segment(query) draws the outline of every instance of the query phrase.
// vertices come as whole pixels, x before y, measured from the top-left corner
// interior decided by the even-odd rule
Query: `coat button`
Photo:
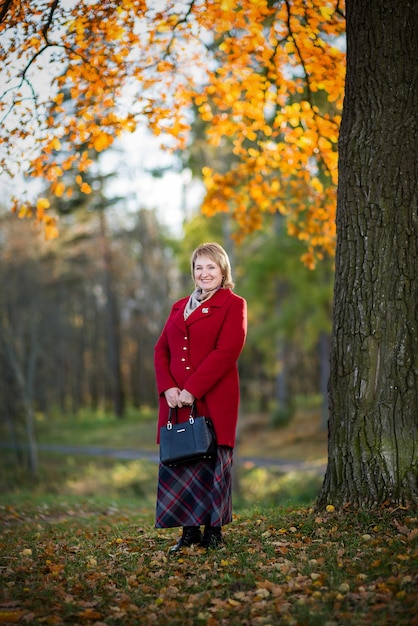
[[[181,361],[184,362],[187,360],[184,358],[182,358]]]
[[[187,365],[185,369],[187,370],[189,370],[192,369],[188,366]]]
[[[188,337],[186,336],[184,336],[184,340],[188,340]]]
[[[185,351],[186,349],[187,351],[187,347],[185,345],[182,349]]]

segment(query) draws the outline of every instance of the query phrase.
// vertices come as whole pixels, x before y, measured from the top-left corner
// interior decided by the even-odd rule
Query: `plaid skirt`
[[[233,449],[226,446],[218,446],[217,455],[215,459],[199,461],[191,464],[173,467],[166,466],[160,463],[159,470],[156,509],[156,528],[167,528],[183,526],[198,526],[203,525],[222,526],[232,521],[232,477]]]

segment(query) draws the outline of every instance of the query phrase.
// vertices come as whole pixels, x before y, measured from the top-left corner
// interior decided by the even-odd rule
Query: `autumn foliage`
[[[289,232],[308,242],[307,263],[313,262],[314,253],[333,252],[337,173],[337,141],[342,105],[345,66],[342,36],[345,25],[342,3],[335,0],[203,0],[152,2],[133,0],[65,3],[58,0],[8,0],[0,5],[1,65],[0,115],[1,169],[12,174],[22,170],[35,177],[44,177],[56,196],[70,196],[73,190],[62,181],[65,170],[78,168],[76,183],[85,194],[91,192],[84,175],[91,163],[92,151],[103,152],[123,133],[132,132],[145,122],[170,150],[187,150],[192,140],[193,121],[198,118],[205,125],[208,142],[224,156],[222,168],[206,162],[202,173],[207,191],[202,209],[208,216],[220,211],[234,215],[237,238],[262,226],[263,214],[278,211],[287,217]],[[41,198],[35,208],[18,195],[13,206],[23,215],[35,212],[53,237],[56,227],[48,212],[48,202]]]
[[[178,537],[178,529],[154,531],[150,516],[117,507],[45,506],[0,506],[0,517],[3,535],[1,545],[3,590],[0,599],[0,623],[43,624],[91,624],[97,626],[120,624],[169,624],[187,626],[260,625],[275,624],[286,625],[345,624],[353,626],[416,626],[418,619],[417,575],[418,539],[417,519],[407,510],[383,510],[372,515],[364,512],[331,512],[318,515],[312,510],[280,507],[274,511],[264,510],[237,517],[225,531],[226,547],[207,553],[195,546],[172,558],[167,553],[168,548]]]

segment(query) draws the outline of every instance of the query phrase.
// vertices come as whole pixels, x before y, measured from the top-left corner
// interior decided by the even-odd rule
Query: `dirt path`
[[[41,452],[48,452],[56,454],[69,455],[80,455],[97,456],[118,459],[132,460],[143,459],[158,463],[159,459],[158,450],[154,451],[156,452],[136,449],[122,449],[93,446],[61,445],[55,444],[39,444],[37,449]],[[309,461],[305,462],[288,460],[275,458],[263,458],[255,456],[241,456],[237,450],[234,457],[234,462],[242,465],[262,467],[274,467],[282,469],[283,473],[287,473],[292,471],[303,472],[314,472],[320,474],[325,472],[326,467],[323,461]],[[7,444],[1,444],[0,447],[7,448],[12,447]]]

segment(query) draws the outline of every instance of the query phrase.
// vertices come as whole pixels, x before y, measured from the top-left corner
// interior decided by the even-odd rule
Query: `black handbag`
[[[160,427],[160,460],[162,464],[170,466],[180,465],[194,462],[199,460],[212,458],[216,456],[217,445],[215,432],[211,421],[208,417],[197,416],[195,404],[192,404],[190,415],[188,422],[178,423],[177,408],[173,410],[170,407],[166,426]],[[173,412],[175,417],[175,421],[173,421]]]

